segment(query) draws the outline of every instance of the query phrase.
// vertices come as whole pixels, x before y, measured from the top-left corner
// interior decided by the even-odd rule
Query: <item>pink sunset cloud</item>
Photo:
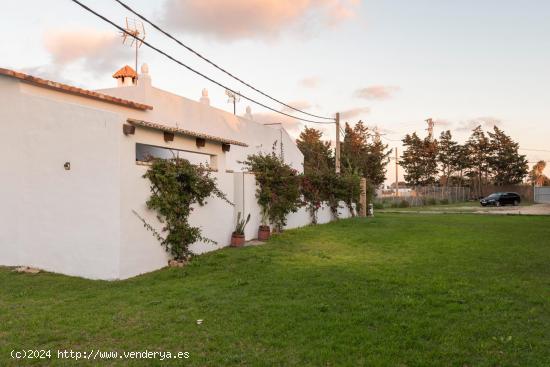
[[[299,82],[300,85],[307,88],[316,88],[319,86],[320,82],[320,78],[315,76],[311,76],[313,77],[307,77],[303,79]]]
[[[347,110],[341,112],[340,115],[341,120],[345,120],[348,119],[348,120],[356,118],[366,114],[370,113],[370,108],[366,107],[357,107],[359,108],[354,108]]]
[[[207,0],[168,0],[165,5],[164,14],[164,22],[173,28],[185,31],[189,31],[224,40],[251,39],[269,39],[279,36],[284,30],[312,27],[311,19],[318,19],[318,25],[322,26],[339,24],[344,20],[353,17],[356,9],[359,4],[359,0]]]
[[[390,86],[376,85],[357,90],[354,94],[356,97],[369,100],[383,100],[391,98],[394,94],[400,90],[400,88],[395,86]]]
[[[304,100],[298,100],[300,101],[296,101],[288,102],[287,104],[297,109],[302,110],[307,110],[311,108],[312,106],[308,101]],[[282,112],[288,113],[292,113],[297,112],[293,109],[288,107],[283,107]]]
[[[79,30],[48,30],[44,36],[44,44],[46,51],[48,51],[52,59],[52,64],[59,70],[72,63],[82,62],[85,69],[95,75],[114,72],[125,63],[129,63],[132,59],[131,50],[121,44],[121,40],[114,31],[100,31],[88,29],[81,29]]]

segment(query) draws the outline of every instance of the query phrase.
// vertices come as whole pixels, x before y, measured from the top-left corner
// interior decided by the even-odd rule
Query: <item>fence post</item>
[[[367,209],[366,188],[366,178],[361,178],[360,183],[360,192],[361,190],[360,197],[360,209],[359,216],[362,217],[366,217],[367,213]]]

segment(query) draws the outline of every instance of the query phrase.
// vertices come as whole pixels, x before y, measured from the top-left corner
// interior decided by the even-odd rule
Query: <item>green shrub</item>
[[[437,200],[435,198],[431,197],[423,197],[421,201],[423,206],[430,206],[435,205],[437,204]]]
[[[262,210],[262,224],[267,225],[266,221],[269,220],[274,225],[276,230],[281,231],[286,224],[286,218],[289,213],[294,212],[302,205],[300,187],[300,177],[297,171],[287,164],[273,152],[270,154],[261,154],[249,155],[246,161],[242,162],[249,171],[255,174],[257,186],[256,195],[259,204]]]
[[[404,199],[400,201],[398,205],[400,209],[401,208],[406,208],[410,207],[410,205],[409,201],[408,201]]]
[[[442,199],[438,202],[442,205],[448,205],[449,203],[449,199]]]
[[[373,204],[373,208],[377,210],[384,209],[384,205],[383,202],[377,202]]]
[[[323,194],[325,190],[324,185],[323,175],[316,173],[311,173],[302,175],[301,180],[301,191],[303,198],[305,204],[307,208],[310,215],[312,224],[317,224],[317,213],[324,199]]]
[[[224,193],[217,188],[215,178],[211,177],[207,168],[203,166],[194,166],[187,160],[176,157],[171,159],[154,159],[148,170],[142,177],[149,179],[151,195],[146,204],[148,208],[156,211],[158,220],[164,224],[162,231],[167,233],[166,237],[162,237],[155,229],[134,211],[137,216],[142,220],[146,228],[152,231],[157,238],[170,254],[177,260],[186,259],[190,254],[189,245],[200,240],[212,243],[216,242],[202,236],[200,228],[189,226],[188,218],[192,210],[191,205],[196,204],[202,206],[206,204],[206,199],[212,195],[220,198],[232,205],[227,199]]]

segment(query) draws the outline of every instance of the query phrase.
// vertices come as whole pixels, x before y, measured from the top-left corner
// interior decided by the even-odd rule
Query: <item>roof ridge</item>
[[[152,106],[145,104],[112,96],[105,94],[73,86],[66,84],[44,79],[20,72],[15,71],[10,69],[0,68],[0,75],[11,77],[30,84],[64,93],[71,94],[110,103],[141,110],[153,110]]]

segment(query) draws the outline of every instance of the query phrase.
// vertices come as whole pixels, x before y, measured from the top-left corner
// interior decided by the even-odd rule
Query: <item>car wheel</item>
[[[513,204],[514,206],[518,206],[519,204],[518,200],[514,200]]]

